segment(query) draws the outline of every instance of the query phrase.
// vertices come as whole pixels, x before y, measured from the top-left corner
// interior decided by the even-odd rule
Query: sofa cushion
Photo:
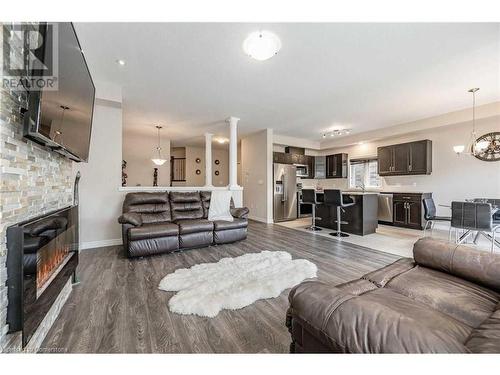
[[[210,206],[211,195],[211,191],[201,191],[200,194],[201,199],[202,203],[203,213],[203,218],[206,219],[208,218],[208,213]]]
[[[201,198],[199,192],[170,192],[170,204],[172,213],[172,217],[173,221],[184,220],[203,219],[203,211]]]
[[[473,330],[466,343],[466,347],[473,353],[494,353],[498,354],[500,346],[500,302],[496,307],[495,312],[478,327]]]
[[[214,223],[205,219],[195,219],[191,220],[179,220],[175,222],[179,227],[179,233],[182,234],[213,231],[214,227]]]
[[[467,325],[474,328],[478,326],[492,314],[499,300],[499,294],[493,291],[452,275],[446,274],[432,269],[416,266],[410,270],[395,277],[386,284],[385,288],[390,289],[413,300],[420,302],[433,309]]]
[[[142,220],[145,223],[152,223],[170,221],[172,220],[170,210],[170,206],[168,197],[168,193],[163,192],[161,193],[153,192],[155,193],[146,193],[140,192],[138,193],[129,193],[127,194],[123,204],[123,213],[131,212],[141,214]]]
[[[213,221],[215,231],[228,230],[232,229],[245,228],[248,226],[248,221],[245,219],[241,219],[235,218],[232,222],[220,220],[217,220]]]
[[[363,282],[355,287],[359,294],[353,294],[318,281],[308,281],[297,285],[290,293],[290,308],[292,314],[308,324],[310,331],[325,341],[332,351],[348,353],[399,353],[410,352],[414,353],[445,352],[465,352],[469,350],[462,344],[472,331],[470,327],[417,301],[385,288],[372,289]]]
[[[179,228],[177,224],[171,223],[160,223],[156,224],[145,224],[139,227],[130,228],[128,234],[131,241],[138,240],[154,238],[172,236],[177,236],[179,233]]]

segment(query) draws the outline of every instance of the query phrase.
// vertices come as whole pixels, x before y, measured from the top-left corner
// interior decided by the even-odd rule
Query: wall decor
[[[216,165],[219,165],[220,164],[220,160],[216,159],[215,162]]]
[[[197,175],[200,175],[201,174],[201,170],[199,169],[197,169],[196,172]]]
[[[198,165],[201,161],[201,159],[200,158],[196,158],[195,161]]]
[[[154,168],[153,179],[153,186],[158,186],[158,168]]]
[[[215,173],[216,176],[220,176],[218,175],[220,174],[218,170],[216,170]]]
[[[483,142],[488,145],[485,148],[478,151],[473,155],[480,160],[485,161],[500,161],[500,132],[491,132],[481,136],[476,140],[476,144],[482,144]]]
[[[127,164],[126,160],[122,160],[122,185],[124,188],[127,184],[127,180],[128,176],[126,172],[125,171]]]

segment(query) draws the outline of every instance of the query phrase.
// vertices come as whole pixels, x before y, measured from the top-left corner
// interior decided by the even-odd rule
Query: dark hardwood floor
[[[42,346],[46,350],[83,353],[134,353],[255,353],[259,352],[278,353],[288,353],[290,337],[285,324],[288,289],[278,298],[258,301],[248,307],[235,311],[224,310],[215,318],[179,315],[168,311],[167,302],[174,293],[159,291],[158,284],[163,277],[178,268],[183,268],[205,262],[214,262],[224,257],[234,257],[250,252],[258,252],[264,250],[282,250],[290,252],[294,258],[306,258],[318,266],[318,279],[335,284],[357,278],[370,271],[395,261],[397,256],[373,250],[277,225],[269,225],[250,221],[248,240],[235,243],[134,260],[126,259],[120,246],[83,251],[80,256],[79,275],[81,283],[73,288],[73,292],[47,336]]]

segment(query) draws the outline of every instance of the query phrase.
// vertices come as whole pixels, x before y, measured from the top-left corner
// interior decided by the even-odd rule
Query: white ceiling
[[[320,140],[323,132],[339,127],[350,128],[354,134],[425,118],[469,107],[472,99],[466,90],[472,87],[481,87],[477,100],[478,105],[500,100],[500,23],[410,24],[330,24],[292,23],[270,24],[226,23],[79,23],[75,26],[94,80],[119,84],[123,90],[124,128],[129,131],[154,132],[154,124],[161,123],[165,128],[163,136],[172,138],[173,144],[180,145],[199,140],[206,130],[219,135],[227,135],[224,119],[231,115],[240,117],[240,136],[264,128],[273,128],[275,133],[312,140]],[[271,30],[281,38],[282,48],[278,55],[265,62],[253,60],[244,54],[241,45],[250,32],[260,29]],[[117,58],[127,61],[123,67],[116,63]]]

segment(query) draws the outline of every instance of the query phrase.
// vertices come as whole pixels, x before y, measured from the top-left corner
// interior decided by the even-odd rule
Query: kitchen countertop
[[[342,194],[349,195],[378,195],[379,193],[380,192],[376,192],[364,191],[366,192],[358,191],[342,191]],[[317,193],[323,194],[324,190],[316,190],[316,194]],[[307,189],[309,188],[302,188],[302,190]]]

